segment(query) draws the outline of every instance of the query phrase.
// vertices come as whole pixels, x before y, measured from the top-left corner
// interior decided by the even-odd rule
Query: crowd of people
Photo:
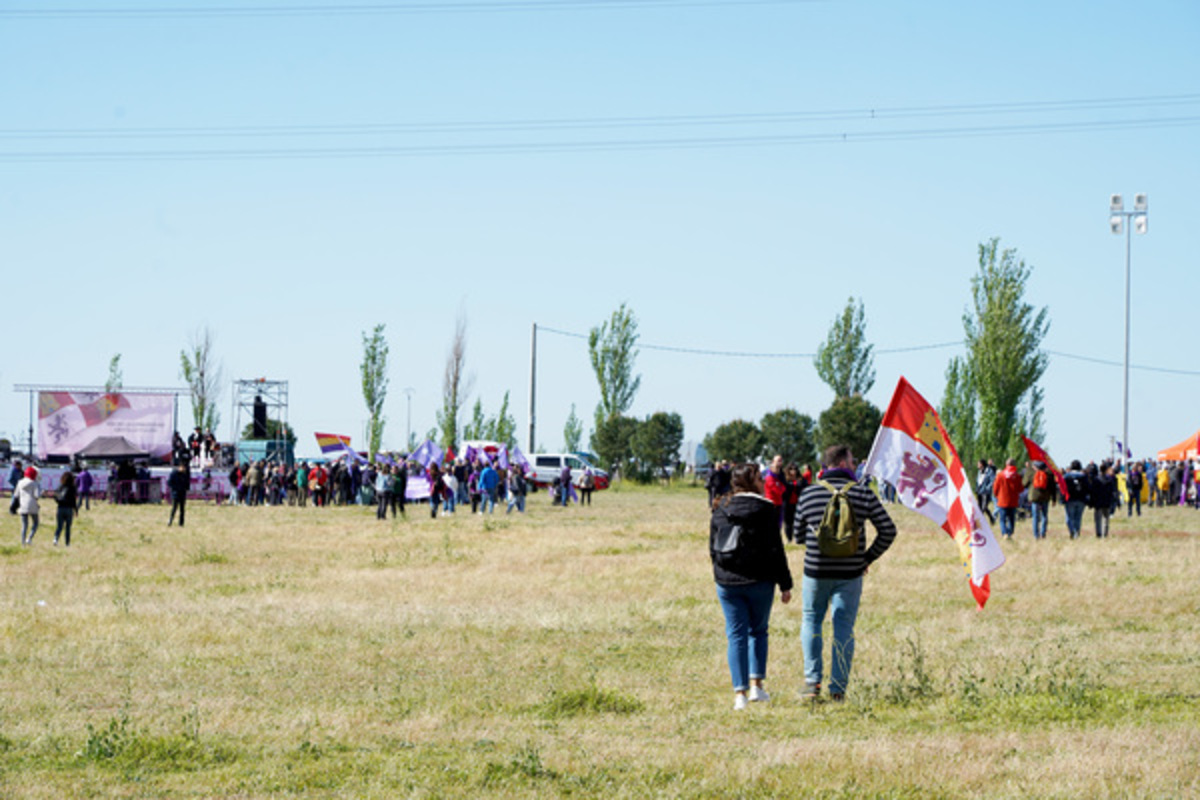
[[[507,466],[483,455],[468,459],[460,457],[447,464],[429,463],[427,467],[404,455],[393,461],[363,463],[356,458],[339,458],[331,464],[302,461],[290,466],[257,461],[238,464],[229,472],[230,500],[233,504],[307,506],[310,500],[314,506],[337,505],[366,505],[375,507],[377,517],[405,515],[407,503],[411,502],[409,484],[419,478],[429,490],[416,492],[422,501],[427,501],[431,517],[454,513],[469,506],[473,514],[494,513],[498,504],[504,506],[507,513],[523,513],[532,487],[525,465],[514,463]],[[590,505],[595,485],[594,475],[588,467],[576,481],[567,466],[550,486],[553,505],[567,506],[574,502]]]
[[[976,475],[976,496],[981,509],[993,524],[999,519],[1001,536],[1013,537],[1018,519],[1030,518],[1033,538],[1042,539],[1048,535],[1050,505],[1062,504],[1068,536],[1073,540],[1081,535],[1085,511],[1091,509],[1096,537],[1108,537],[1111,517],[1123,508],[1128,516],[1141,515],[1143,507],[1188,506],[1200,509],[1200,468],[1193,462],[1144,460],[1125,463],[1108,460],[1083,465],[1075,459],[1063,473],[1061,485],[1051,468],[1043,461],[1035,460],[1018,467],[1015,459],[1008,459],[1003,469],[997,471],[994,461],[980,459]],[[990,505],[994,499],[996,509],[993,515]]]

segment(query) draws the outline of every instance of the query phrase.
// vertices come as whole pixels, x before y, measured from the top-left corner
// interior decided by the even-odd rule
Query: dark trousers
[[[60,533],[64,536],[66,546],[70,546],[71,533],[71,529],[74,513],[74,509],[69,506],[59,506],[57,510],[57,524],[54,537],[55,544],[59,541]]]
[[[186,495],[178,495],[173,497],[173,502],[168,525],[173,524],[176,510],[179,512],[179,525],[182,527],[184,523]]]
[[[381,492],[379,494],[377,510],[377,519],[385,520],[387,517],[387,511],[392,499],[391,493]]]
[[[582,488],[578,491],[580,492],[579,505],[591,505],[591,500],[593,489],[589,488]]]

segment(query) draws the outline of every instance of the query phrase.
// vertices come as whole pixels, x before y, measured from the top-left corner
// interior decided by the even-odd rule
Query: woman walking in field
[[[778,508],[763,495],[764,483],[757,464],[740,464],[733,468],[731,479],[732,493],[716,498],[710,526],[710,553],[717,593],[726,621],[727,655],[735,697],[734,710],[742,710],[752,701],[766,702],[771,698],[763,687],[768,657],[768,627],[776,584],[780,587],[782,603],[790,602],[793,583],[779,530]]]
[[[58,546],[60,535],[64,536],[64,545],[70,547],[71,528],[77,505],[77,489],[76,476],[68,469],[61,477],[59,486],[55,493],[55,498],[57,505],[56,527],[54,537],[54,545]]]
[[[38,470],[32,466],[28,466],[24,472],[24,476],[17,482],[14,492],[17,497],[18,506],[17,511],[21,518],[22,528],[22,545],[31,545],[39,524],[39,501],[41,490],[38,481]]]

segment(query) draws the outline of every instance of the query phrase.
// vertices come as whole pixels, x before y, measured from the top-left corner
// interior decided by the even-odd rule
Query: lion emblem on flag
[[[938,462],[928,456],[920,455],[914,457],[912,453],[906,452],[903,458],[903,465],[895,489],[901,494],[909,493],[914,499],[913,509],[919,509],[927,503],[931,494],[943,490],[947,484],[946,477],[940,470]]]

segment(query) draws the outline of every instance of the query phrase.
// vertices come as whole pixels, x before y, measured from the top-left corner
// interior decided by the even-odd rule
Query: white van
[[[569,453],[545,453],[529,455],[530,469],[526,477],[538,487],[549,487],[560,477],[563,467],[570,467],[572,483],[578,487],[586,467],[591,467],[596,489],[604,489],[609,487],[609,478],[608,473],[593,466],[577,454]]]

